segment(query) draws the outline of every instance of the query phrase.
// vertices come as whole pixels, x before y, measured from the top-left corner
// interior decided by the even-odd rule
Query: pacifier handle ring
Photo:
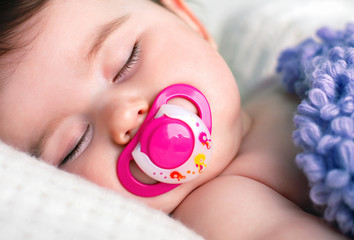
[[[168,87],[157,96],[156,100],[151,109],[151,112],[157,112],[158,108],[164,104],[166,104],[171,99],[179,97],[184,98],[192,102],[197,109],[200,117],[203,121],[211,134],[212,124],[210,108],[208,102],[206,98],[200,91],[193,87],[189,85],[183,84],[176,84]]]
[[[129,144],[126,148],[121,154],[127,156],[121,156],[122,161],[118,161],[117,167],[117,171],[119,179],[122,185],[128,190],[134,194],[143,197],[151,197],[159,195],[167,192],[175,188],[181,184],[168,184],[160,182],[155,184],[148,185],[143,183],[139,181],[131,174],[130,169],[130,162],[134,160],[131,154],[134,148],[138,141],[134,144]]]

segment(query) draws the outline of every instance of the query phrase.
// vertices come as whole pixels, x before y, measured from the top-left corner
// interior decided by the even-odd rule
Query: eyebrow
[[[103,25],[99,26],[98,30],[94,32],[94,36],[96,36],[91,45],[89,48],[90,49],[87,55],[87,59],[91,59],[94,58],[102,47],[107,38],[116,30],[122,26],[129,19],[129,15],[125,15],[114,19],[111,21]]]

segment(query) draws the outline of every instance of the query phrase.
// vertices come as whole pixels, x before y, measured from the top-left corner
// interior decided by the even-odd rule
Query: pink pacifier
[[[121,183],[127,190],[136,195],[144,197],[153,197],[167,192],[177,187],[182,183],[189,181],[201,175],[208,165],[208,162],[211,158],[211,129],[212,125],[210,108],[206,98],[200,91],[191,86],[183,84],[177,84],[168,87],[161,92],[155,100],[147,117],[137,133],[122,152],[117,163],[117,174]],[[134,161],[145,174],[158,181],[156,184],[144,184],[134,178],[130,171],[129,165],[130,161]],[[177,97],[184,98],[188,100],[194,104],[198,110],[199,116],[181,107],[166,103],[170,100]]]

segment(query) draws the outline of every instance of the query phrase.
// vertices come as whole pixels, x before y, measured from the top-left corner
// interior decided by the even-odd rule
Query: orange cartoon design
[[[204,147],[204,145],[208,148],[206,149],[210,149],[210,145],[211,139],[209,139],[207,138],[207,134],[205,132],[201,132],[199,136],[199,141],[201,142]]]
[[[174,171],[170,173],[170,177],[173,179],[177,179],[179,182],[181,179],[185,179],[186,177],[187,176],[183,176],[180,172],[176,171]]]
[[[195,157],[195,161],[196,167],[200,168],[199,169],[199,173],[201,173],[203,169],[203,168],[207,166],[204,162],[205,162],[205,158],[206,158],[204,154],[199,154]]]

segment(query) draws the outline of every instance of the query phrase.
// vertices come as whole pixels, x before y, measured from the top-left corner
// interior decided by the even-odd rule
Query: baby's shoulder
[[[292,215],[293,204],[285,198],[260,182],[254,180],[247,177],[232,175],[226,176],[219,176],[196,189],[180,204],[173,214],[174,217],[204,236],[208,239],[262,239],[273,231],[275,226],[277,227],[284,223],[284,219]]]
[[[279,84],[273,84],[260,90],[244,104],[245,111],[249,114],[252,120],[252,125],[248,133],[243,140],[237,157],[223,173],[245,176],[258,181],[270,187],[277,192],[291,200],[299,205],[306,206],[308,201],[307,192],[307,184],[305,178],[295,164],[295,157],[298,151],[292,141],[292,133],[294,129],[293,118],[295,111],[299,101],[296,97],[286,93]]]

